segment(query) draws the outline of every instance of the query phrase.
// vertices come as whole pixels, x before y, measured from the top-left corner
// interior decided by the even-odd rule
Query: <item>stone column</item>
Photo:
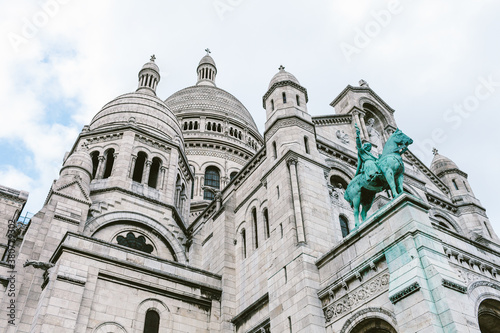
[[[302,212],[300,201],[299,187],[297,175],[297,166],[298,160],[295,158],[291,158],[287,160],[288,167],[289,165],[291,184],[292,196],[292,200],[294,208],[295,221],[296,225],[298,243],[305,243],[305,233],[303,221]]]
[[[148,182],[150,172],[150,168],[152,163],[150,160],[146,160],[145,165],[145,167],[143,173],[143,177],[142,182],[143,184],[147,184]]]
[[[105,159],[106,158],[102,155],[98,156],[98,166],[95,179],[102,179],[104,171]]]
[[[165,188],[166,182],[165,184],[166,176],[166,172],[168,169],[167,167],[163,166],[161,166],[160,169],[160,190],[162,190]]]
[[[114,175],[116,168],[117,160],[119,153],[117,152],[116,151],[113,155],[114,160],[114,164],[112,169],[111,172],[110,177]]]
[[[132,156],[131,161],[129,167],[129,178],[133,178],[133,174],[135,163],[136,163],[137,155],[130,155]]]

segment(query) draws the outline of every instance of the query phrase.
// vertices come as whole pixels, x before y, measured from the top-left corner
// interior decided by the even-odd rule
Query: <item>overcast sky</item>
[[[361,78],[396,111],[395,117],[399,127],[416,141],[411,148],[429,167],[432,158],[431,147],[453,160],[467,174],[476,196],[485,207],[496,232],[500,234],[500,205],[497,198],[500,186],[500,153],[496,141],[500,132],[500,44],[498,39],[500,3],[493,1],[301,1],[225,0],[129,1],[26,0],[0,2],[0,113],[0,184],[31,192],[26,209],[34,213],[40,209],[53,180],[57,178],[64,154],[71,148],[79,132],[105,104],[120,94],[134,91],[137,86],[137,73],[153,53],[162,72],[157,94],[164,100],[174,92],[196,83],[196,66],[209,46],[218,69],[217,85],[235,95],[250,111],[262,133],[265,118],[261,99],[280,64],[296,76],[309,93],[308,111],[314,116],[334,113],[329,104],[347,84],[356,85]]]

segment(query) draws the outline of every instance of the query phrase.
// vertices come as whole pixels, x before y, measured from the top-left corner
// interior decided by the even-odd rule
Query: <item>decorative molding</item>
[[[105,142],[110,141],[118,140],[122,139],[123,135],[123,132],[118,132],[120,133],[112,133],[104,135],[102,135],[86,138],[87,145],[88,144],[93,144]],[[89,148],[90,150],[92,149],[90,148]]]
[[[352,115],[330,115],[326,116],[322,116],[312,117],[313,124],[316,126],[327,126],[341,124],[351,124],[352,122]]]
[[[446,279],[442,279],[442,284],[443,286],[453,290],[457,291],[461,293],[467,293],[467,287],[458,284]]]
[[[385,273],[369,280],[345,295],[336,301],[331,303],[322,309],[327,323],[332,321],[336,318],[341,317],[351,312],[356,308],[364,304],[371,299],[388,290],[389,286],[389,273]]]
[[[498,285],[498,284],[486,281],[479,281],[472,283],[468,288],[469,293],[473,290],[479,287],[483,286],[492,288],[496,290],[500,291],[500,285]]]
[[[313,134],[314,134],[314,125],[301,119],[297,117],[291,117],[287,118],[280,118],[275,121],[271,127],[264,133],[265,141],[267,141],[280,129],[286,127],[296,126],[301,128]]]
[[[64,275],[57,275],[57,280],[80,286],[84,286],[86,283],[86,281],[82,279],[79,279],[75,277],[71,277]]]
[[[448,201],[438,197],[428,192],[427,191],[426,196],[426,197],[429,203],[433,205],[444,209],[454,214],[456,214],[458,210],[456,206],[450,202],[448,202]]]
[[[389,297],[390,301],[394,304],[401,300],[402,299],[417,291],[421,288],[418,282],[414,282],[409,286],[405,288],[399,292]]]
[[[254,313],[256,312],[269,303],[269,295],[270,294],[266,293],[258,299],[247,307],[237,315],[231,319],[231,322],[238,328],[241,324],[242,323]]]

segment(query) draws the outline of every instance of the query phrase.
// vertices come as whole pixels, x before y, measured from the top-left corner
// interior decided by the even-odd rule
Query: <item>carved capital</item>
[[[287,159],[287,165],[290,166],[292,165],[296,166],[298,162],[298,159],[295,157],[291,157]]]

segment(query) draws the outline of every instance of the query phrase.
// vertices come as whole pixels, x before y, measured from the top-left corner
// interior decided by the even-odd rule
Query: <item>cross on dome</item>
[[[153,54],[150,59],[150,61],[154,62],[156,58],[154,54]]]
[[[207,53],[208,56],[211,52],[209,48],[206,48],[205,50]]]
[[[433,154],[436,155],[438,154],[438,150],[435,148],[433,148],[432,151]]]
[[[279,69],[280,71],[285,69],[286,68],[282,65],[280,65]]]

